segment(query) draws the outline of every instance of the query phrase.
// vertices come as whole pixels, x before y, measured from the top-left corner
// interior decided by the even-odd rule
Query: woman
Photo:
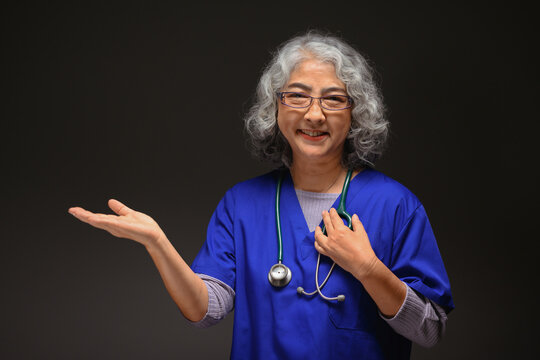
[[[143,244],[154,261],[170,294],[186,318],[198,326],[208,326],[218,321],[235,307],[232,358],[296,359],[319,358],[405,359],[410,357],[411,340],[428,347],[434,345],[444,333],[447,312],[453,308],[448,278],[424,209],[416,197],[403,186],[372,168],[385,143],[388,125],[379,93],[366,62],[358,52],[338,38],[311,32],[290,40],[282,45],[262,75],[257,91],[256,101],[246,119],[246,127],[256,155],[281,167],[276,171],[238,184],[226,193],[211,218],[205,243],[190,269],[158,226],[150,217],[111,199],[108,204],[118,216],[92,213],[80,208],[70,208],[70,213],[93,226],[104,229],[116,236],[132,239]],[[342,199],[346,212],[353,214],[349,229],[335,209]],[[278,241],[277,220],[281,228],[282,241]]]

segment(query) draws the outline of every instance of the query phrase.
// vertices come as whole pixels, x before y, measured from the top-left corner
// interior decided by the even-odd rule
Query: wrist
[[[165,234],[162,232],[156,236],[151,238],[145,245],[147,251],[155,251],[163,248],[169,241]]]
[[[376,272],[377,268],[381,263],[377,256],[373,253],[364,261],[360,262],[354,271],[353,276],[359,280],[359,281],[363,282],[367,280],[372,277]]]

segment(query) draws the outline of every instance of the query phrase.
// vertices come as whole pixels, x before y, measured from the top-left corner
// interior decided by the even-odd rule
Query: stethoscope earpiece
[[[345,299],[345,295],[339,295],[336,297],[327,297],[321,293],[320,292],[321,285],[319,288],[319,293],[324,299],[329,301],[336,300],[339,302],[343,302]],[[304,295],[311,296],[318,292],[316,289],[314,292],[310,293],[305,292],[304,288],[302,287],[298,287],[297,289],[297,293],[300,295]]]

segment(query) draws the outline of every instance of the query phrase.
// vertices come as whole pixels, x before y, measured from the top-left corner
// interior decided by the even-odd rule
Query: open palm
[[[103,229],[117,237],[130,239],[138,242],[146,246],[164,236],[163,232],[157,223],[149,216],[143,213],[131,209],[115,199],[110,199],[107,205],[118,215],[93,213],[80,207],[71,207],[68,212],[80,220],[89,224],[97,228]]]

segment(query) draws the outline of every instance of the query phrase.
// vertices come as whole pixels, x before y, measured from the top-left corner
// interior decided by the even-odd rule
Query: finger
[[[68,212],[78,219],[84,222],[88,223],[88,219],[95,214],[91,212],[79,207],[73,207],[68,210]]]
[[[108,217],[108,216],[116,218],[118,217],[115,215],[109,215],[98,213],[93,213],[82,208],[78,207],[73,207],[68,210],[68,212],[80,220],[88,223],[91,219],[93,220],[97,218],[95,217]]]
[[[130,224],[119,221],[120,218],[118,216],[98,213],[93,213],[89,211],[83,209],[79,207],[73,207],[68,210],[70,214],[82,221],[96,228],[104,230],[117,237],[127,237],[127,235],[131,229]]]
[[[333,232],[334,228],[330,215],[328,212],[329,211],[323,211],[322,214],[323,220],[326,230],[327,234],[329,234]]]
[[[322,246],[316,241],[314,242],[314,246],[317,252],[318,251],[320,254],[325,255],[326,255],[326,252]]]
[[[118,223],[119,216],[115,215],[108,214],[94,213],[96,214],[92,214],[91,219],[92,221],[96,222],[113,224],[114,223]]]
[[[90,216],[88,223],[95,227],[106,231],[117,237],[128,237],[133,231],[133,224],[127,223],[118,216],[114,215],[98,214],[94,214],[91,218]]]
[[[315,234],[314,235],[315,239],[319,241],[323,241],[326,240],[327,237],[324,235],[320,226],[317,226],[315,230]]]
[[[326,255],[327,251],[326,252],[328,238],[322,231],[322,229],[318,225],[315,231],[315,243],[317,251],[321,252],[322,254]]]
[[[330,211],[330,218],[332,222],[332,224],[334,228],[338,228],[345,225],[344,224],[343,221],[337,212],[334,208],[331,208]]]
[[[72,207],[68,209],[68,212],[73,215],[75,215],[81,212],[82,211],[88,211],[80,207]]]
[[[117,214],[123,216],[128,214],[133,210],[128,207],[119,201],[114,199],[110,199],[108,202],[109,207]]]
[[[81,211],[79,210],[83,208],[77,207],[72,207],[68,209],[68,213],[69,213],[74,216],[76,215],[78,211]]]
[[[83,215],[84,217],[83,221],[95,227],[99,228],[104,229],[104,226],[109,225],[115,220],[108,218],[111,217],[118,217],[115,215],[109,215],[97,213],[89,213],[91,214],[87,214]]]
[[[352,223],[353,231],[356,232],[365,232],[365,230],[359,218],[355,213],[352,217]]]
[[[113,236],[123,238],[128,238],[128,232],[123,227],[121,223],[116,224],[109,222],[102,221],[102,222],[97,223],[94,225],[95,227],[106,231],[113,235]]]

